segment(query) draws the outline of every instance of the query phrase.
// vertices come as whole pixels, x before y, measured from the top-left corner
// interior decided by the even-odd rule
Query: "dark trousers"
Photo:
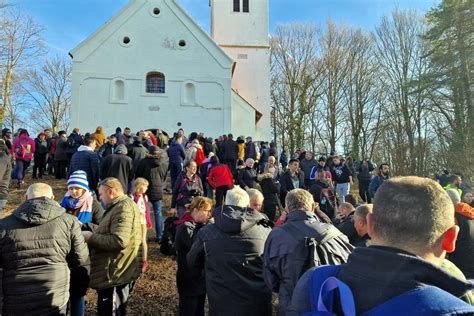
[[[225,197],[226,194],[229,189],[229,187],[227,186],[221,186],[217,188],[216,189],[216,200],[215,207],[217,207],[223,205]]]
[[[48,175],[53,175],[54,173],[54,156],[53,154],[49,154],[47,160],[47,167],[46,167]]]
[[[235,179],[236,172],[236,168],[237,160],[235,159],[225,159],[224,162],[229,168],[234,176]]]
[[[62,161],[56,161],[55,171],[55,175],[56,179],[67,179],[66,169],[68,164],[68,161],[66,160]]]
[[[204,312],[205,300],[206,295],[196,296],[189,296],[179,295],[179,315],[182,316],[204,316]]]
[[[39,171],[39,177],[41,178],[43,175],[45,170],[46,160],[46,154],[34,154],[34,158],[33,175],[32,173],[33,178],[36,178],[38,174],[38,169]]]
[[[129,296],[132,291],[133,287],[133,282],[126,284],[106,289],[101,290],[97,290],[98,298],[97,310],[99,316],[120,316],[128,314],[126,310]]]
[[[370,182],[364,181],[359,181],[359,194],[362,200],[366,203],[371,203],[371,200],[369,192],[369,188]]]
[[[264,213],[267,215],[270,221],[275,222],[275,218],[276,216],[277,210],[279,207],[278,201],[274,201],[266,202],[266,200],[264,198],[263,207]]]
[[[182,163],[178,163],[174,162],[175,163],[171,163],[169,167],[170,168],[171,186],[172,190],[173,190],[176,180],[180,172],[182,172],[183,168],[183,167]]]

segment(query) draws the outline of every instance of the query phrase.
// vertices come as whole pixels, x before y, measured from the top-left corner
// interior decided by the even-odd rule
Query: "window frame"
[[[166,78],[165,74],[159,71],[151,71],[146,74],[145,79],[145,92],[146,94],[157,95],[165,95],[166,93]],[[162,79],[161,81],[160,83],[160,79]],[[153,82],[150,81],[153,80]]]

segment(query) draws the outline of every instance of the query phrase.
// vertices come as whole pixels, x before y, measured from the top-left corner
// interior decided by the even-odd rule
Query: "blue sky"
[[[21,11],[25,12],[32,16],[45,27],[44,37],[50,50],[50,54],[62,55],[67,53],[109,19],[126,4],[129,0],[10,0],[10,3],[17,4]],[[440,0],[270,0],[270,33],[278,23],[303,22],[312,22],[316,24],[322,24],[329,17],[338,22],[343,22],[350,25],[361,27],[371,31],[379,21],[380,17],[387,14],[396,7],[403,9],[415,9],[421,12],[425,12],[440,2]],[[209,31],[210,15],[209,0],[176,0],[205,30]]]

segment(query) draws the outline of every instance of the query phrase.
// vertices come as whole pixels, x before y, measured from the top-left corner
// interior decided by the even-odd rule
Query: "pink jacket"
[[[31,160],[35,151],[35,143],[33,139],[29,137],[27,133],[22,133],[16,138],[15,138],[13,146],[15,154],[15,158],[17,159],[24,160]]]

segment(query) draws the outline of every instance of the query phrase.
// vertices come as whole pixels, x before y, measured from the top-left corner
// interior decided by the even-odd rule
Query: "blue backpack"
[[[413,316],[424,315],[424,316],[447,315],[474,315],[474,307],[466,303],[452,295],[436,287],[430,286],[424,286],[404,293],[389,300],[380,305],[373,308],[362,315],[367,316],[397,316],[395,315]],[[323,266],[314,270],[310,279],[310,293],[311,311],[303,314],[305,316],[331,316],[335,315],[356,316],[356,311],[354,299],[350,288],[343,282],[335,277],[338,273],[340,266]],[[334,310],[338,307],[337,311]]]

